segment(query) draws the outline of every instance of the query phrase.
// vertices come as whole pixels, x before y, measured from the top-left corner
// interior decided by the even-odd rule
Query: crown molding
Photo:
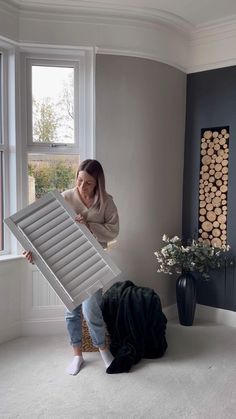
[[[212,61],[208,63],[198,64],[189,65],[189,66],[185,68],[186,75],[187,74],[197,73],[199,72],[208,71],[223,68],[232,66],[236,66],[236,56],[235,58],[223,60],[216,61]]]
[[[178,63],[172,60],[165,59],[164,57],[160,57],[154,54],[144,52],[136,52],[132,50],[128,50],[122,49],[121,50],[117,49],[113,49],[96,47],[95,52],[97,53],[95,54],[112,55],[116,55],[133,57],[138,58],[147,59],[165,64],[166,64],[179,70],[183,72],[186,72],[186,68]]]
[[[107,2],[90,1],[76,0],[68,0],[65,7],[65,0],[50,0],[50,4],[47,0],[0,0],[0,6],[6,11],[18,13],[20,17],[59,20],[67,21],[83,20],[91,23],[95,22],[106,23],[110,22],[112,23],[116,21],[125,24],[140,23],[140,21],[152,24],[163,24],[183,32],[189,36],[193,42],[209,37],[221,37],[223,33],[227,33],[236,30],[236,15],[208,22],[209,23],[198,25],[193,25],[188,21],[173,13],[154,8],[147,7],[143,8],[139,7],[119,5],[114,6]]]
[[[193,31],[191,33],[189,48],[190,53],[189,60],[187,67],[187,73],[191,73],[232,66],[236,65],[236,56],[235,52],[236,38],[236,16],[232,16],[231,18],[218,20],[207,25],[201,25]]]
[[[145,58],[165,63],[187,73],[192,73],[236,65],[235,47],[236,43],[236,15],[223,19],[219,19],[203,25],[194,26],[173,14],[150,8],[132,8],[127,6],[117,7],[96,1],[83,1],[67,0],[67,8],[63,4],[63,0],[50,0],[50,7],[47,0],[0,0],[1,20],[1,35],[8,37],[6,41],[11,43],[11,32],[18,46],[28,42],[33,45],[42,44],[55,44],[77,46],[79,33],[79,44],[88,47],[97,47],[97,53],[124,55]],[[57,39],[54,35],[59,23],[64,30]],[[8,18],[10,23],[10,14],[13,18],[10,32]],[[19,32],[13,30],[19,23]]]
[[[83,55],[85,51],[96,54],[111,55],[116,55],[133,57],[147,59],[163,63],[171,66],[178,69],[183,72],[186,72],[186,68],[173,60],[169,60],[151,53],[148,53],[144,51],[136,51],[124,49],[118,49],[104,48],[96,46],[95,47],[81,46],[83,45],[77,46],[65,45],[45,44],[31,43],[14,41],[8,38],[0,36],[1,45],[8,49],[12,47],[16,47],[23,52],[32,54],[36,51],[43,54],[47,53],[54,54],[73,55],[77,56],[79,55]]]
[[[8,49],[12,48],[17,47],[19,46],[19,42],[13,39],[7,38],[9,37],[5,37],[0,35],[0,40],[2,48],[4,48],[8,50]]]
[[[158,28],[167,29],[165,30],[176,32],[189,40],[189,32],[176,27],[168,22],[168,23],[160,19],[158,20],[142,18],[137,16],[121,16],[109,14],[99,14],[77,13],[70,13],[66,12],[62,13],[38,11],[37,13],[28,10],[23,12],[24,13],[19,12],[20,19],[34,20],[38,20],[56,22],[62,22],[67,23],[74,22],[86,24],[115,25],[130,27],[158,29]]]
[[[236,35],[236,16],[235,16],[228,19],[220,20],[211,23],[207,25],[202,25],[197,27],[191,31],[191,43],[196,44],[206,41],[204,42],[216,41],[228,38]]]
[[[188,33],[195,27],[190,22],[173,13],[154,8],[146,7],[145,8],[139,7],[119,5],[114,6],[107,2],[90,1],[89,3],[86,1],[79,1],[67,0],[66,6],[64,0],[51,0],[49,5],[47,0],[34,1],[30,0],[8,0],[8,2],[19,12],[20,16],[29,15],[32,17],[42,16],[44,15],[56,19],[60,17],[64,19],[73,18],[73,19],[84,18],[95,20],[108,19],[112,20],[117,19],[127,21],[125,20],[131,21],[132,19],[140,21],[149,22],[153,24],[160,23],[170,26],[177,30]],[[7,0],[0,0],[5,3]]]
[[[225,28],[229,28],[232,23],[234,25],[236,21],[236,15],[232,15],[225,18],[223,18],[207,22],[208,23],[197,25],[195,27],[195,31],[198,32],[209,30],[211,31],[215,29],[218,31],[220,27]]]

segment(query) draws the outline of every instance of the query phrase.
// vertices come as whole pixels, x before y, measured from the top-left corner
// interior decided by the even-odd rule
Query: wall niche
[[[227,244],[227,203],[228,181],[229,142],[229,126],[224,127],[201,129],[200,165],[199,188],[199,231],[198,229],[199,240],[220,248]]]

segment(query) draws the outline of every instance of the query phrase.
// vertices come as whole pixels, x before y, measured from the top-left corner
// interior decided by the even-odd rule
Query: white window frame
[[[95,151],[95,124],[94,87],[95,49],[88,47],[82,48],[72,47],[46,46],[22,43],[17,45],[13,42],[7,42],[0,37],[0,50],[2,54],[2,94],[0,99],[2,103],[2,138],[3,142],[0,146],[0,150],[4,152],[4,218],[8,217],[13,213],[25,207],[28,203],[28,154],[79,154],[81,159],[96,158]],[[26,90],[28,84],[26,69],[26,58],[37,60],[46,59],[51,62],[74,63],[79,66],[79,91],[78,95],[79,117],[78,125],[79,129],[78,140],[73,147],[61,145],[54,147],[49,146],[43,147],[38,144],[27,144],[28,129],[27,122],[27,112],[28,108]],[[4,251],[0,251],[0,261],[16,257],[21,254],[21,248],[7,227],[4,225]]]
[[[83,138],[83,115],[84,113],[82,101],[80,98],[79,92],[80,86],[83,82],[83,77],[81,65],[78,61],[65,61],[60,59],[56,60],[52,60],[47,58],[39,59],[35,59],[29,58],[26,63],[27,67],[26,71],[27,83],[27,129],[27,140],[28,150],[35,151],[36,146],[41,150],[47,150],[53,148],[58,148],[63,149],[63,153],[68,149],[73,149],[73,153],[78,153],[79,149],[80,137]],[[50,144],[46,143],[33,142],[32,135],[33,128],[32,125],[32,65],[55,67],[69,67],[74,69],[74,114],[79,116],[79,118],[74,118],[74,144],[54,143]],[[80,118],[80,109],[82,114],[82,118]],[[79,133],[81,128],[81,134]]]
[[[94,134],[95,130],[94,105],[94,77],[95,53],[93,48],[81,49],[74,49],[66,48],[62,49],[55,47],[37,47],[21,47],[21,125],[23,154],[22,171],[22,177],[23,181],[22,186],[23,206],[27,205],[28,189],[27,173],[28,173],[28,154],[79,155],[82,161],[87,158],[95,158],[95,143]],[[39,64],[47,66],[63,66],[74,67],[75,71],[74,88],[75,86],[75,101],[74,105],[75,117],[75,140],[74,144],[67,144],[55,143],[51,144],[39,143],[33,143],[32,138],[32,99],[31,64]]]
[[[19,94],[19,60],[18,47],[12,42],[4,40],[0,37],[0,49],[3,57],[2,64],[2,94],[0,99],[2,104],[2,139],[1,150],[4,154],[3,167],[4,174],[3,178],[4,208],[4,219],[22,207],[22,172],[21,168],[22,154],[21,140]],[[19,253],[20,248],[16,240],[10,232],[6,225],[4,225],[4,250],[0,252],[0,261],[16,257]]]
[[[1,60],[1,98],[0,96],[1,104],[1,133],[2,141],[0,144],[0,151],[3,156],[2,162],[3,176],[2,182],[3,192],[3,200],[2,204],[3,214],[3,218],[9,213],[10,201],[10,197],[8,192],[9,190],[9,153],[8,130],[8,54],[7,50],[0,46]],[[10,237],[9,232],[5,225],[3,223],[3,250],[0,250],[0,256],[9,253],[10,248],[9,237]]]

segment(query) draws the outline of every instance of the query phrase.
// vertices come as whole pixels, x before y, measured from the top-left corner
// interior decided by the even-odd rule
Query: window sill
[[[0,263],[2,262],[6,262],[10,261],[24,258],[24,256],[22,255],[16,255],[7,254],[3,255],[0,255]]]

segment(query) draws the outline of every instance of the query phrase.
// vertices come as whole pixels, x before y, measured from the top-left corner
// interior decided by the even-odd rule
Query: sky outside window
[[[33,132],[33,142],[54,143],[74,143],[74,68],[32,65],[32,101],[33,105],[32,110]]]

